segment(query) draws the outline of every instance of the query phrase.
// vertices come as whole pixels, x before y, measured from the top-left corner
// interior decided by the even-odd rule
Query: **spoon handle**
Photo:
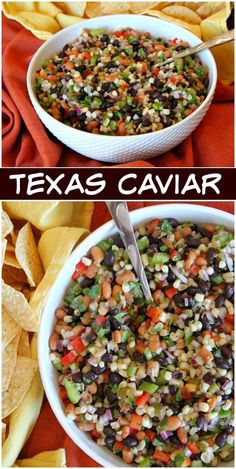
[[[187,56],[191,55],[195,53],[198,53],[206,49],[214,47],[231,41],[234,40],[234,30],[231,30],[224,33],[223,34],[213,38],[194,47],[185,50],[171,57],[160,63],[156,64],[156,66],[160,66],[165,65],[174,61],[177,59],[183,58]]]
[[[111,201],[106,203],[112,217],[118,229],[123,242],[128,252],[130,260],[137,275],[142,285],[142,288],[145,296],[148,301],[153,301],[151,293],[145,272],[142,262],[134,232],[130,218],[128,208],[126,202],[121,201],[115,202]]]

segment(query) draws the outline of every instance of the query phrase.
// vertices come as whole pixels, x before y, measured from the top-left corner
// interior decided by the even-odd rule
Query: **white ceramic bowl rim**
[[[57,38],[67,30],[69,30],[75,27],[75,25],[71,25],[58,32],[51,38],[46,41],[36,52],[30,62],[27,73],[27,86],[29,95],[35,107],[41,111],[45,115],[54,123],[56,120],[58,126],[63,130],[69,127],[73,133],[78,132],[83,134],[88,133],[79,129],[76,129],[57,120],[44,110],[39,103],[35,95],[32,85],[32,77],[35,70],[34,64],[38,57],[48,43],[54,43]],[[212,72],[212,82],[205,99],[195,111],[184,119],[173,125],[157,131],[151,132],[151,134],[159,134],[163,135],[172,127],[176,128],[184,122],[189,121],[193,115],[196,116],[208,102],[208,101],[212,99],[212,94],[215,89],[217,81],[217,70],[214,58],[210,50],[205,50],[211,60]],[[103,19],[107,21],[114,19],[116,17],[123,18],[132,17],[140,17],[145,18],[141,15],[126,14],[122,15],[110,15],[87,19],[77,25],[82,26],[84,22],[84,27],[89,28],[90,22],[94,27],[95,20],[99,20]],[[131,139],[135,137],[140,139],[147,137],[148,133],[135,135],[117,136],[105,135],[89,133],[92,139],[103,139],[108,137],[110,138],[114,137],[117,139]],[[191,32],[178,25],[175,25],[180,31],[181,36],[181,31],[187,33],[196,43],[196,45],[202,43],[201,39]],[[171,23],[161,19],[149,16],[149,19],[161,24],[165,24],[167,28],[170,28]]]
[[[83,451],[100,464],[105,467],[123,467],[129,466],[105,448],[100,447],[88,437],[85,433],[80,431],[73,422],[68,421],[63,410],[62,404],[60,400],[55,377],[56,373],[49,359],[49,355],[48,340],[52,331],[49,328],[50,316],[54,324],[54,309],[52,309],[51,303],[56,301],[56,307],[59,305],[60,301],[56,299],[59,295],[64,296],[65,289],[70,285],[70,272],[73,273],[75,264],[94,244],[93,239],[96,243],[108,236],[112,236],[118,231],[114,226],[113,221],[109,221],[93,232],[86,238],[79,245],[72,253],[63,267],[49,293],[42,315],[40,323],[38,339],[38,353],[39,367],[43,384],[48,400],[55,415],[65,431],[70,437]],[[172,204],[154,205],[135,210],[130,213],[134,226],[158,216],[162,218],[171,216],[183,221],[192,220],[201,223],[201,216],[206,219],[202,223],[210,222],[215,223],[224,224],[229,228],[233,230],[234,224],[234,215],[227,212],[206,206],[185,203],[183,204]],[[66,285],[62,292],[59,287],[62,279]],[[224,463],[224,467],[232,467],[230,462]],[[65,276],[69,280],[65,282]],[[186,216],[183,214],[187,212]]]

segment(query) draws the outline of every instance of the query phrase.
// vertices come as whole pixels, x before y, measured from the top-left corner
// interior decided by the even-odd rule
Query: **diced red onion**
[[[169,436],[173,435],[173,433],[169,431],[162,431],[160,434],[161,438],[164,440],[166,440]]]
[[[202,278],[203,276],[203,280],[208,281],[209,281],[210,278],[209,277],[208,273],[204,270],[202,268],[201,273]]]
[[[189,298],[185,297],[184,296],[184,301],[185,307],[188,307],[189,305]]]
[[[77,115],[81,115],[83,112],[83,111],[80,107],[76,106],[75,106],[74,110],[76,111]]]
[[[109,421],[113,419],[113,417],[110,409],[106,409],[108,410],[100,417],[100,423],[104,425],[108,423]]]
[[[227,381],[226,379],[222,386],[223,391],[224,390],[228,387],[229,383],[229,382],[228,378]]]
[[[227,252],[224,252],[224,255],[227,266],[230,272],[234,271],[233,270],[233,261]]]
[[[177,277],[185,284],[189,283],[188,282],[188,279],[183,275],[174,267],[171,265],[169,266],[172,271],[176,276]]]
[[[165,350],[166,355],[172,360],[175,360],[175,358],[169,351]]]
[[[88,363],[93,366],[98,366],[97,360],[93,357],[89,357],[87,360]]]
[[[58,340],[57,343],[57,348],[58,352],[63,352],[63,347],[64,349],[63,345],[63,341],[62,340]]]

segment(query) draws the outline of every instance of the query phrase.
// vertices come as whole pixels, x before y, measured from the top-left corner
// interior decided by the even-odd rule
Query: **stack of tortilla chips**
[[[32,429],[40,411],[43,397],[43,390],[38,370],[37,353],[37,333],[41,313],[50,288],[55,280],[65,261],[76,244],[88,234],[93,208],[93,203],[27,202],[4,202],[2,213],[2,416],[3,466],[32,466],[65,467],[65,450],[61,450],[41,453],[30,460],[16,460]]]

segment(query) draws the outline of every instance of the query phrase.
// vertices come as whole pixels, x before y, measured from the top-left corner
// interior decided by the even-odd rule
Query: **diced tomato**
[[[96,319],[96,323],[99,327],[100,326],[102,325],[105,320],[106,322],[106,317],[101,315],[98,315]]]
[[[153,458],[165,463],[169,462],[170,458],[170,455],[162,451],[156,449],[153,454]]]
[[[175,249],[170,249],[169,254],[171,261],[178,253],[179,252]]]
[[[189,450],[190,450],[193,455],[201,454],[200,453],[200,451],[198,446],[197,443],[193,442],[195,443],[189,443],[187,446]]]
[[[225,317],[225,320],[229,323],[233,325],[234,323],[234,316],[228,313],[227,313]]]
[[[77,263],[76,266],[76,270],[81,272],[85,272],[87,270],[87,266],[81,261]]]
[[[81,276],[81,272],[77,271],[75,271],[72,276],[73,277],[71,277],[73,281],[75,281]]]
[[[149,318],[146,322],[146,324],[147,330],[151,325],[152,320],[150,319]]]
[[[70,343],[73,347],[79,354],[84,351],[86,347],[84,345],[80,336],[75,337],[72,341],[71,339]]]
[[[152,69],[152,73],[156,76],[158,76],[160,71],[160,68],[156,67],[155,67]]]
[[[72,363],[76,360],[76,355],[72,352],[74,351],[70,351],[70,352],[63,356],[60,361],[61,361],[61,363],[65,366],[66,366]]]
[[[149,429],[147,430],[145,431],[147,432],[145,432],[148,438],[151,442],[155,439],[156,435],[157,434],[153,431]]]
[[[203,360],[206,365],[207,364],[213,360],[213,356],[211,352],[204,346],[200,349],[199,354],[199,355]]]
[[[151,235],[155,230],[158,225],[160,225],[161,221],[160,219],[155,219],[151,221],[148,225],[148,230]]]
[[[145,344],[141,342],[137,343],[136,347],[136,351],[141,352],[139,353],[143,353],[146,348],[147,348],[147,344]]]
[[[135,413],[134,413],[131,415],[130,428],[134,429],[138,431],[140,431],[142,426],[142,416],[138,415]]]
[[[93,436],[91,437],[96,439],[100,438],[101,434],[99,432],[98,433],[96,429],[93,429],[90,433],[90,435]]]
[[[227,334],[231,334],[233,330],[233,326],[229,321],[228,323],[225,319],[225,322],[224,320],[220,326],[220,331],[222,331]]]
[[[116,452],[122,451],[123,447],[123,442],[121,441],[116,440],[114,446],[115,453]]]
[[[200,267],[198,265],[194,264],[189,268],[188,272],[189,271],[191,274],[196,275],[197,275],[200,269]]]
[[[178,290],[173,287],[170,287],[172,288],[167,288],[169,289],[165,290],[165,295],[170,299],[171,299],[176,295],[177,291]]]
[[[191,399],[192,397],[191,393],[189,391],[185,386],[181,392],[181,397],[184,399]]]
[[[61,386],[59,391],[60,397],[63,401],[67,398],[67,394],[66,390],[64,386]]]
[[[130,37],[131,33],[130,31],[127,31],[123,33],[123,37],[126,38]]]
[[[121,37],[122,36],[122,32],[121,31],[118,31],[113,33],[116,37]]]
[[[137,397],[135,403],[137,406],[141,406],[145,405],[148,401],[150,397],[150,393],[146,392],[145,391],[142,395]]]
[[[149,306],[147,312],[147,316],[151,318],[153,322],[158,322],[160,321],[160,317],[163,312],[163,310],[161,308]]]
[[[89,52],[85,51],[82,53],[84,59],[89,60],[90,60],[91,56]]]

